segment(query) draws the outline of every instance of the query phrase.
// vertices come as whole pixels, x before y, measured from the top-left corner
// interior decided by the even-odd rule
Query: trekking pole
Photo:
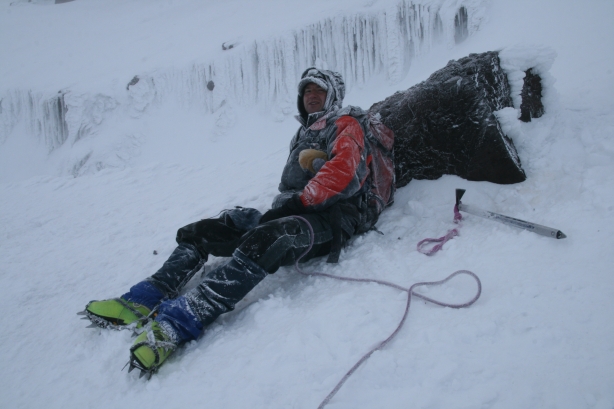
[[[567,237],[563,232],[557,229],[522,220],[481,209],[472,205],[462,204],[461,199],[465,192],[465,189],[456,189],[456,205],[458,210],[487,219],[497,221],[510,226],[527,230],[540,235],[557,239],[562,239]]]

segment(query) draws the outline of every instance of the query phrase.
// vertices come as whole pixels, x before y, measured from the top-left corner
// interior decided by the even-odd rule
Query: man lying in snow
[[[150,277],[138,283],[119,298],[89,302],[84,312],[93,323],[100,327],[117,329],[135,323],[144,330],[131,347],[130,364],[151,375],[181,343],[195,339],[221,314],[232,310],[237,303],[262,280],[281,266],[291,265],[308,247],[312,238],[307,224],[293,215],[300,215],[314,228],[313,246],[303,260],[330,254],[329,261],[336,262],[341,246],[353,235],[367,231],[375,224],[382,206],[378,206],[376,211],[369,205],[372,183],[368,163],[371,159],[366,133],[370,132],[364,111],[352,106],[342,109],[345,87],[341,76],[335,72],[310,68],[304,72],[298,86],[298,104],[300,128],[290,143],[290,154],[282,174],[279,190],[271,209],[263,215],[255,209],[239,208],[223,211],[219,217],[201,220],[179,229],[176,238],[178,246],[160,269]],[[206,261],[209,254],[231,258],[228,262],[209,272],[197,287],[180,296],[180,291]]]

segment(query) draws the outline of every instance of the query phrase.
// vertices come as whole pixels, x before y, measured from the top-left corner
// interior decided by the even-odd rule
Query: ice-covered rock
[[[542,102],[542,80],[540,74],[533,73],[532,68],[526,71],[521,94],[522,101],[520,107],[521,114],[519,119],[525,122],[530,122],[532,118],[540,118],[544,113],[544,106]]]
[[[445,174],[457,175],[469,180],[484,181],[506,184],[524,181],[526,177],[512,140],[504,134],[494,112],[507,107],[514,107],[506,72],[501,67],[498,52],[488,52],[481,54],[473,54],[456,61],[450,61],[447,66],[431,75],[427,80],[372,106],[369,111],[381,114],[382,121],[395,132],[395,151],[397,186],[404,186],[412,179],[436,179]],[[531,89],[537,89],[534,82]]]

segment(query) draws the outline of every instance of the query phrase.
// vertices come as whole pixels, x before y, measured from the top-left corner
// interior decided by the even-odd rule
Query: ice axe
[[[518,228],[527,230],[537,234],[557,239],[562,239],[567,237],[563,232],[557,229],[522,220],[481,209],[472,205],[468,205],[461,202],[461,199],[465,192],[465,189],[456,189],[456,205],[459,210],[480,217],[500,222],[504,224]]]

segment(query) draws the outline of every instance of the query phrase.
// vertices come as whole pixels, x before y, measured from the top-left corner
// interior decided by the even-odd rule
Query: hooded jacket
[[[345,86],[341,75],[332,71],[310,68],[303,73],[298,88],[297,108],[300,114],[296,117],[301,125],[290,143],[290,153],[282,174],[279,190],[281,194],[277,196],[273,204],[274,208],[279,207],[294,194],[299,192],[299,197],[308,212],[326,212],[337,203],[341,213],[341,227],[350,235],[355,234],[364,220],[366,205],[364,199],[366,190],[365,181],[368,175],[368,169],[366,161],[365,136],[362,126],[352,114],[353,107],[341,108],[345,92]],[[308,115],[303,104],[303,92],[308,83],[314,83],[327,90],[327,97],[322,111]],[[300,152],[306,149],[314,149],[324,151],[329,158],[316,174],[301,168],[298,160]]]

